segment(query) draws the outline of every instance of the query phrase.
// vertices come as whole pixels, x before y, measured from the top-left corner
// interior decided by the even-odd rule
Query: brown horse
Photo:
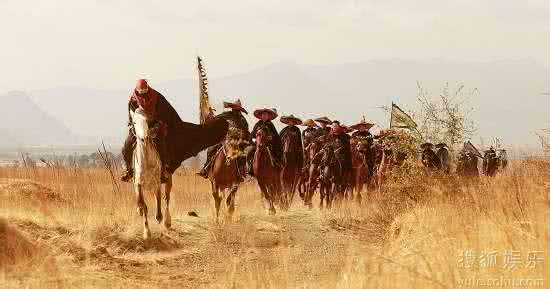
[[[282,139],[283,145],[283,160],[281,173],[282,189],[283,189],[282,194],[283,208],[288,209],[291,205],[302,170],[303,162],[303,149],[301,143],[294,137],[288,134]]]
[[[322,146],[322,142],[318,140],[309,144],[305,151],[306,163],[302,171],[302,176],[300,182],[299,189],[304,193],[302,198],[305,206],[312,208],[312,199],[316,189],[317,189],[319,182],[319,166],[321,157],[318,153]]]
[[[270,214],[275,214],[276,212],[274,205],[275,200],[278,200],[280,196],[281,188],[280,170],[279,165],[275,163],[274,159],[270,150],[268,136],[264,129],[258,129],[256,136],[256,149],[254,153],[252,166],[254,175],[256,179],[264,200],[264,205],[268,210]]]
[[[323,209],[323,203],[325,203],[326,208],[330,209],[335,198],[344,194],[345,186],[345,173],[340,162],[337,158],[333,145],[327,144],[321,150],[314,159],[314,163],[318,163],[319,175],[320,204],[320,208]]]
[[[208,179],[211,181],[212,193],[215,202],[216,214],[216,220],[218,220],[222,198],[226,197],[227,214],[226,217],[230,221],[235,209],[235,197],[238,187],[243,180],[240,176],[243,173],[239,170],[245,170],[244,165],[239,165],[240,163],[244,164],[245,160],[239,158],[244,158],[244,155],[240,156],[230,152],[235,150],[234,146],[241,147],[245,146],[249,143],[244,139],[246,139],[244,131],[234,132],[236,130],[232,130],[233,134],[220,145],[213,160],[213,162],[208,171]]]
[[[353,175],[353,186],[356,193],[356,198],[357,202],[361,203],[362,197],[362,193],[364,185],[366,185],[368,190],[372,189],[373,185],[373,180],[375,165],[375,160],[374,149],[372,145],[366,141],[360,139],[356,139],[352,142],[351,153],[352,151]]]

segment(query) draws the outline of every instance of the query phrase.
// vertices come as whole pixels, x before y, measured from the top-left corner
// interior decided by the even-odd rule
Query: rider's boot
[[[207,172],[209,165],[208,167],[208,163],[205,163],[199,172],[196,173],[197,175],[202,177],[206,179],[208,178],[208,170]]]
[[[133,177],[133,169],[131,168],[127,168],[125,172],[120,176],[120,180],[124,182],[129,182]]]

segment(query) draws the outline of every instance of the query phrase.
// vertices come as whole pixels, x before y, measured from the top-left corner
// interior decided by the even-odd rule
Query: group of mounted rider
[[[349,127],[343,125],[338,121],[324,116],[319,118],[302,120],[292,114],[280,117],[279,121],[286,125],[279,133],[273,123],[279,116],[276,109],[268,108],[257,109],[253,113],[257,120],[250,133],[248,124],[243,114],[249,114],[238,99],[234,102],[224,102],[224,108],[228,110],[212,118],[224,118],[229,124],[229,131],[225,141],[208,149],[206,162],[198,174],[203,177],[212,181],[215,192],[221,184],[224,189],[234,189],[249,175],[256,178],[268,207],[274,212],[273,204],[277,203],[281,208],[288,208],[293,198],[295,191],[299,191],[306,205],[311,206],[311,201],[314,191],[319,187],[321,194],[321,205],[324,200],[329,207],[334,197],[348,195],[355,188],[360,192],[363,185],[374,175],[375,157],[373,142],[375,138],[369,131],[373,125],[364,120]],[[218,157],[225,159],[225,166],[216,166]],[[229,169],[232,162],[236,163],[234,170]],[[231,183],[226,179],[233,176]],[[225,171],[222,178],[220,171]],[[300,126],[304,127],[302,132]]]
[[[286,125],[279,133],[273,123],[279,116],[276,109],[268,108],[257,109],[253,113],[257,120],[251,131],[244,114],[249,114],[240,101],[223,103],[226,111],[216,116],[211,115],[206,123],[199,125],[183,122],[175,110],[161,94],[149,86],[142,78],[137,84],[128,101],[129,121],[129,133],[122,150],[126,169],[120,180],[127,181],[135,177],[134,165],[135,161],[136,136],[132,123],[132,116],[138,113],[147,119],[147,124],[154,132],[154,146],[158,154],[160,163],[160,183],[171,185],[171,176],[184,160],[207,148],[207,160],[198,175],[210,180],[218,214],[222,198],[225,198],[230,216],[234,209],[235,193],[248,174],[256,178],[266,206],[271,213],[275,213],[275,204],[284,209],[290,208],[296,190],[306,206],[312,207],[313,194],[319,189],[320,195],[320,206],[330,207],[335,198],[352,198],[354,192],[359,202],[364,185],[369,190],[379,188],[391,168],[402,163],[410,152],[402,152],[390,143],[401,143],[399,130],[382,130],[377,136],[370,133],[373,124],[364,120],[349,127],[325,116],[314,119],[303,120],[293,115],[280,116],[279,121]],[[465,176],[478,174],[478,158],[484,158],[483,172],[493,176],[498,168],[506,165],[505,151],[496,152],[492,147],[483,157],[469,142],[458,155],[457,173]],[[450,173],[450,158],[448,145],[426,143],[420,146],[420,159],[428,172],[439,171]]]
[[[482,162],[481,173],[491,177],[495,176],[499,170],[505,169],[508,163],[507,153],[505,149],[497,149],[493,146],[486,150],[483,155],[467,140],[458,154],[457,157],[456,171],[457,175],[464,177],[477,177],[480,175],[479,166],[480,158]],[[425,143],[420,146],[421,150],[421,160],[428,173],[438,171],[447,174],[451,174],[451,159],[449,147],[445,143],[441,143],[434,145],[431,143]]]

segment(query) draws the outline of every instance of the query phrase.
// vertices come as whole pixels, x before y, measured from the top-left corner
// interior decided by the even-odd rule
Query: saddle
[[[229,162],[240,157],[246,157],[245,149],[250,143],[248,139],[247,140],[247,135],[245,131],[236,127],[229,127],[229,129],[222,145],[222,147],[225,151],[226,157]]]

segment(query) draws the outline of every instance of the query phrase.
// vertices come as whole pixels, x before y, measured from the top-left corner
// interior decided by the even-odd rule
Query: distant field
[[[513,288],[495,283],[531,282],[523,288],[548,288],[550,269],[548,262],[550,242],[550,162],[530,160],[513,162],[507,171],[493,179],[463,180],[452,177],[415,177],[409,181],[390,181],[382,192],[369,192],[362,205],[344,202],[330,211],[308,210],[297,199],[290,211],[268,216],[262,207],[254,182],[247,183],[237,193],[237,213],[231,223],[216,223],[209,183],[186,170],[180,170],[175,177],[172,204],[173,229],[167,231],[150,216],[152,239],[145,241],[141,238],[141,226],[131,185],[112,181],[107,171],[99,169],[0,168],[0,287],[5,288],[492,288]],[[153,196],[149,195],[146,200],[150,211],[154,210]],[[188,217],[188,211],[195,211],[199,217]]]

